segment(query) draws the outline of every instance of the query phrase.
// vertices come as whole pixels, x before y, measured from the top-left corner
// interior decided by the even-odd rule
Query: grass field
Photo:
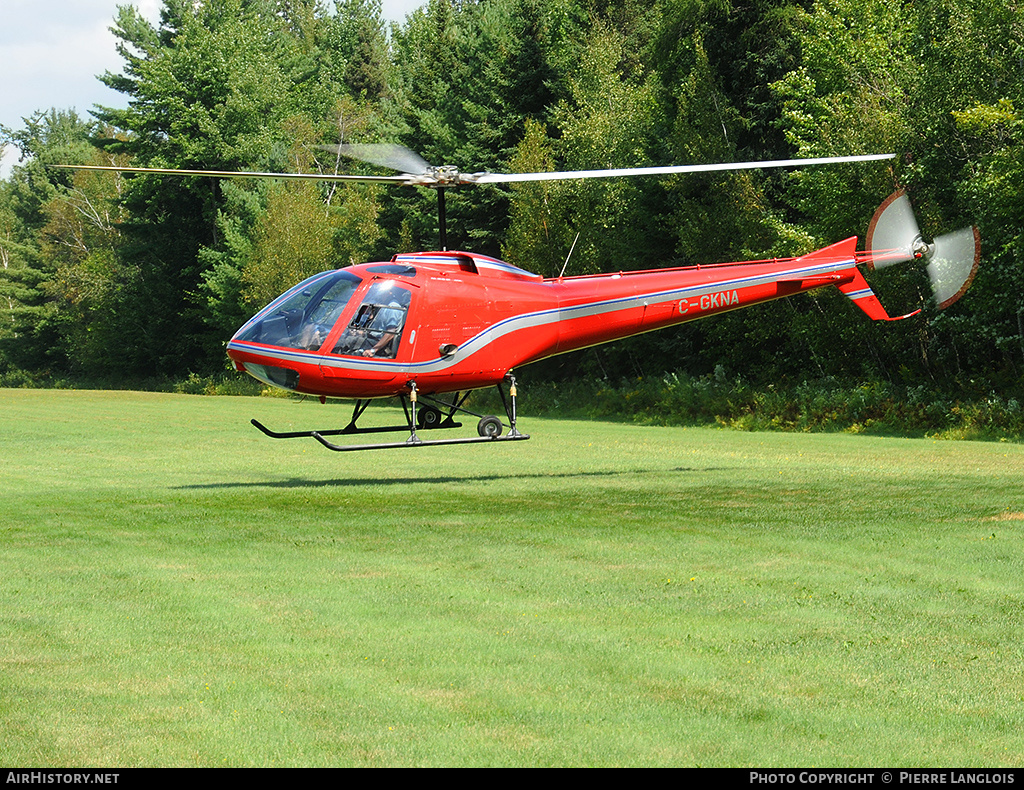
[[[272,442],[247,425],[252,416],[277,429],[325,427],[348,420],[348,408],[279,399],[0,389],[0,764],[21,766],[564,765],[839,766],[1020,766],[1024,752],[1024,445],[821,434],[751,433],[530,419],[528,402],[520,403],[527,443],[333,455],[311,440]]]

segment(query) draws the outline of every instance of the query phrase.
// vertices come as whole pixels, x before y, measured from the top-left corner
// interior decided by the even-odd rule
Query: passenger
[[[379,356],[390,358],[395,354],[394,342],[401,332],[404,324],[405,312],[398,302],[393,301],[386,306],[380,309],[369,328],[368,333],[372,345],[359,352],[362,356],[372,357]]]

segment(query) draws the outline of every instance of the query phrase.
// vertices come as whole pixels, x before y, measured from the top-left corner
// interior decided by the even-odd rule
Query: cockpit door
[[[321,367],[325,376],[350,375],[343,371],[351,370],[353,366],[345,364],[345,360],[405,361],[411,358],[416,340],[416,328],[409,316],[414,315],[415,295],[419,290],[418,285],[402,280],[374,278],[353,302],[359,301],[340,321],[324,346],[324,355]],[[394,369],[389,366],[379,368],[381,372]]]

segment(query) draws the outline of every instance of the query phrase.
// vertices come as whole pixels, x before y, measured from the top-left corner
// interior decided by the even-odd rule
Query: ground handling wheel
[[[434,407],[426,405],[421,405],[417,411],[417,427],[420,429],[429,429],[438,427],[442,420],[443,416],[440,410]]]
[[[501,421],[498,417],[492,415],[481,418],[477,427],[478,432],[481,437],[495,438],[501,435],[504,427]]]

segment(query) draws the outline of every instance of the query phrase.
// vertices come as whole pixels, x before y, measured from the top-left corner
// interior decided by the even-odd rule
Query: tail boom
[[[667,269],[547,280],[557,295],[559,304],[557,319],[559,337],[555,353],[562,353],[782,298],[828,286],[835,286],[874,320],[900,320],[916,313],[895,317],[889,316],[858,268],[857,237],[851,238],[795,259],[732,263],[682,269]]]

